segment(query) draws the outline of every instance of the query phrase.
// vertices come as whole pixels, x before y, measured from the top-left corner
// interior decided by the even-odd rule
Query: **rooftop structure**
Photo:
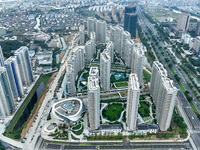
[[[55,103],[52,107],[52,113],[55,118],[62,122],[74,122],[78,121],[81,117],[82,112],[84,111],[83,104],[81,100],[77,98],[69,98],[67,99],[62,99]]]

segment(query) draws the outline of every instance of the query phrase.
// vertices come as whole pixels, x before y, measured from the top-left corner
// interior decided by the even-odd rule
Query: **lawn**
[[[186,90],[184,88],[182,84],[179,84],[180,87],[183,93],[185,93]]]
[[[105,95],[101,95],[100,98],[104,98],[115,97],[119,96],[118,93],[117,94],[113,94]]]
[[[173,75],[174,77],[175,75],[175,73],[173,69],[171,69],[171,71]]]
[[[147,71],[143,70],[143,74],[147,82],[150,82],[151,76]]]
[[[141,102],[140,105],[138,113],[142,116],[140,117],[148,117],[149,115],[149,103],[143,102]]]
[[[81,124],[79,123],[80,124],[76,125],[71,129],[76,130],[77,130],[81,128]]]
[[[117,99],[111,99],[105,100],[101,100],[101,102],[106,103],[116,102],[120,102],[123,101],[119,98],[115,98]]]
[[[190,103],[190,105],[195,113],[198,114],[199,114],[197,109],[193,103]]]
[[[35,84],[31,91],[26,98],[23,103],[14,116],[10,123],[5,132],[5,136],[15,139],[20,139],[20,135],[27,120],[25,121],[23,126],[19,130],[15,131],[13,129],[17,123],[19,119],[23,113],[28,104],[32,98],[35,92],[39,86],[41,82],[44,82],[44,85],[46,86],[47,83],[52,74],[47,74],[49,75],[41,75],[40,77]],[[44,91],[45,89],[45,88],[44,86]],[[29,115],[31,115],[30,113]],[[38,100],[39,102],[39,99]]]
[[[89,73],[83,73],[82,77],[87,81],[88,81]]]
[[[124,92],[120,92],[120,93],[122,97],[127,97],[128,93],[127,91],[122,91]]]
[[[81,135],[82,134],[84,129],[83,124],[81,128],[79,129],[81,130],[76,131],[72,130],[73,133],[77,135]]]
[[[111,104],[113,105],[109,105],[104,109],[103,109],[102,113],[103,117],[104,117],[111,121],[115,121],[119,119],[122,112],[123,111],[122,104]]]
[[[126,82],[116,82],[115,84],[117,88],[123,87],[127,87],[128,85],[128,83]]]

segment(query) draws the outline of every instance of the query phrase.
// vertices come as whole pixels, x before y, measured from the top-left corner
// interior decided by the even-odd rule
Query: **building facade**
[[[34,80],[32,71],[32,67],[30,59],[28,53],[28,47],[24,46],[20,47],[17,51],[16,50],[14,55],[17,57],[17,61],[21,77],[23,85],[25,86],[29,86]]]
[[[181,14],[181,16],[180,14],[178,18],[177,29],[180,30],[184,31],[188,29],[190,20],[190,14]]]
[[[80,44],[80,45],[84,45],[85,43],[85,29],[84,25],[81,25],[79,28]]]
[[[87,33],[89,37],[91,35],[89,34],[93,31],[96,31],[96,19],[91,17],[88,17],[87,20]]]
[[[0,67],[4,66],[4,57],[1,45],[0,47]]]
[[[11,86],[12,91],[15,98],[22,97],[24,95],[24,91],[22,83],[22,79],[21,78],[19,69],[17,61],[17,57],[16,56],[12,56],[8,58],[5,62],[5,67],[7,70],[8,75]]]
[[[143,69],[145,56],[144,51],[145,47],[141,44],[143,43],[138,43],[136,44],[135,44],[134,48],[134,52],[132,62],[131,69],[132,73],[136,73],[138,76],[138,80],[140,84],[141,87],[142,85]]]
[[[127,104],[126,115],[127,113],[126,117],[127,121],[127,126],[128,130],[135,130],[137,129],[137,125],[136,122],[137,124],[138,109],[139,101],[140,91],[138,79],[137,74],[133,74],[133,73],[129,75],[128,91]]]
[[[14,98],[12,90],[9,79],[7,71],[5,67],[0,67],[0,94],[1,92],[0,97],[0,117],[7,117],[5,116],[11,115],[12,111],[15,107]]]
[[[107,54],[109,53],[103,52],[100,55],[100,76],[101,86],[104,91],[109,91],[110,89],[110,77],[111,63],[111,59],[109,55]]]
[[[167,130],[170,126],[170,124],[172,116],[175,103],[177,96],[177,92],[178,92],[177,88],[173,85],[173,81],[167,78],[167,73],[166,69],[164,69],[163,65],[157,61],[156,60],[153,64],[153,69],[150,84],[150,93],[153,99],[153,101],[156,107],[156,111],[157,121],[161,131],[167,131]]]
[[[101,43],[106,43],[106,31],[107,23],[105,21],[101,20],[96,20],[96,41],[100,42]]]

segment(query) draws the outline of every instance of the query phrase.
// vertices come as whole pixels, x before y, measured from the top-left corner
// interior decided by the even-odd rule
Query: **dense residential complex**
[[[130,74],[129,77],[128,89],[127,104],[127,111],[126,109],[127,115],[127,126],[128,130],[136,130],[137,126],[137,122],[138,112],[139,99],[140,93],[140,86],[138,80],[137,74]]]
[[[188,29],[190,20],[190,14],[181,14],[181,16],[180,14],[178,18],[177,29],[179,30],[186,31]]]
[[[104,91],[109,91],[110,89],[110,77],[111,63],[111,59],[109,55],[109,54],[104,51],[104,53],[103,51],[100,55],[100,76],[101,86]]]
[[[150,93],[153,99],[154,103],[156,107],[156,112],[158,123],[159,126],[161,131],[167,131],[168,127],[169,128],[172,117],[172,115],[174,108],[175,103],[178,90],[177,89],[173,84],[173,81],[168,79],[167,76],[167,72],[163,65],[157,61],[156,60],[153,64],[153,69],[150,84]]]
[[[7,71],[5,67],[0,67],[0,94],[1,92],[0,97],[0,103],[1,101],[0,110],[0,117],[5,117],[9,115],[11,115],[12,112],[15,107],[14,98],[11,86],[8,75]]]
[[[19,69],[17,61],[17,57],[15,56],[11,56],[13,57],[9,57],[5,62],[5,67],[7,70],[8,75],[10,82],[14,97],[16,98],[21,97],[24,95],[24,91],[22,83],[22,79],[21,78]]]
[[[16,51],[15,52],[15,56],[17,57],[17,61],[19,68],[19,69],[21,76],[22,82],[24,86],[29,86],[34,80],[32,71],[32,67],[30,59],[28,53],[28,47],[23,46],[21,47]]]
[[[100,94],[99,79],[96,77],[91,76],[89,77],[88,78],[88,103],[89,117],[90,129],[93,130],[98,129],[100,126]]]

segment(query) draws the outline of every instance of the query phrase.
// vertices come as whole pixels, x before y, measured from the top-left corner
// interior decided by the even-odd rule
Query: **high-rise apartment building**
[[[88,77],[88,103],[89,117],[90,129],[93,130],[98,129],[100,126],[100,94],[99,79],[95,77]]]
[[[157,61],[156,60],[153,64],[153,69],[150,84],[150,93],[153,99],[154,103],[156,107],[156,111],[157,121],[161,131],[167,131],[167,130],[170,126],[170,124],[172,117],[174,107],[177,96],[178,89],[173,85],[173,81],[167,78],[167,73],[166,69],[164,69],[163,65]]]
[[[177,98],[177,94],[178,90],[173,84],[173,81],[167,78],[162,78],[162,80],[159,87],[160,87],[156,94],[158,94],[157,98],[156,109],[157,122],[159,126],[161,131],[167,131],[167,130],[170,126],[171,121],[174,108],[175,102]]]
[[[153,98],[154,104],[156,104],[157,99],[156,95],[157,97],[157,91],[158,93],[160,82],[161,84],[161,79],[163,78],[167,78],[167,72],[163,65],[157,61],[154,61],[153,63],[153,67],[152,72],[150,84],[150,93]]]
[[[1,45],[0,48],[0,67],[3,66],[4,66],[4,57]]]
[[[179,30],[183,30],[184,31],[188,29],[190,20],[190,14],[186,14],[182,13],[183,14],[179,15],[178,19],[177,28]]]
[[[115,29],[114,43],[114,47],[117,53],[121,54],[122,42],[123,42],[122,38],[123,40],[123,31],[124,31],[122,27],[120,26],[116,26]]]
[[[114,44],[115,36],[115,26],[112,26],[111,24],[110,29],[110,42],[111,40]]]
[[[0,67],[0,115],[1,117],[5,117],[9,115],[11,115],[12,111],[13,110],[15,106],[13,94],[10,83],[6,68],[4,67]]]
[[[81,25],[79,28],[80,44],[80,45],[84,45],[85,43],[85,29],[84,25]]]
[[[111,59],[111,63],[114,63],[114,43],[111,41],[110,40],[107,44],[106,49],[104,51],[109,54],[109,55]]]
[[[110,77],[111,63],[111,59],[108,53],[104,52],[103,51],[100,55],[100,76],[101,86],[104,91],[109,91],[110,89]]]
[[[75,95],[76,91],[75,82],[75,78],[74,69],[72,65],[70,64],[68,64],[66,68],[66,84],[67,92],[70,94]]]
[[[126,51],[126,45],[127,39],[128,41],[131,37],[130,33],[126,31],[123,32],[122,41],[122,46],[121,50],[122,48],[121,52],[121,56],[124,58]]]
[[[94,54],[94,50],[93,46],[92,48],[93,44],[91,40],[88,40],[85,45],[85,58],[88,62],[89,61],[93,58]]]
[[[19,69],[20,74],[22,81],[23,85],[25,86],[29,86],[34,80],[32,71],[32,67],[28,52],[28,47],[24,46],[20,47],[16,52],[15,50],[15,56],[17,57],[17,61]]]
[[[105,21],[101,20],[96,20],[96,41],[103,43],[106,43],[106,33],[107,23]]]
[[[199,37],[200,35],[200,21],[197,22],[196,33]]]
[[[94,31],[93,30],[90,34],[90,40],[87,41],[85,45],[85,59],[89,61],[93,58],[96,53],[96,45],[95,47],[96,39],[96,35]]]
[[[137,74],[133,74],[133,73],[129,75],[128,91],[127,102],[127,107],[126,112],[127,126],[128,130],[136,130],[137,123],[138,109],[140,93],[140,88],[137,76]]]
[[[24,91],[22,83],[22,79],[21,78],[19,69],[17,61],[17,57],[16,56],[12,56],[8,58],[5,62],[5,67],[7,70],[8,75],[12,91],[15,98],[16,98],[20,97],[24,95]]]
[[[126,39],[125,49],[124,56],[123,57],[125,61],[127,67],[131,68],[134,54],[134,47],[135,43],[130,39],[128,39],[127,41]]]
[[[90,34],[92,31],[96,31],[96,19],[91,17],[88,17],[87,20],[87,35],[90,36]]]
[[[89,72],[89,76],[92,77],[99,78],[99,71],[98,67],[91,67]]]
[[[134,49],[134,53],[133,55],[131,69],[132,73],[136,73],[138,76],[138,80],[140,84],[141,87],[142,83],[143,69],[143,68],[145,56],[144,51],[145,47],[141,44],[143,43],[137,43],[139,44],[135,44]]]
[[[131,38],[136,38],[137,21],[137,18],[136,7],[134,6],[127,6],[126,8],[125,6],[124,21],[124,30],[129,32],[131,34]]]

